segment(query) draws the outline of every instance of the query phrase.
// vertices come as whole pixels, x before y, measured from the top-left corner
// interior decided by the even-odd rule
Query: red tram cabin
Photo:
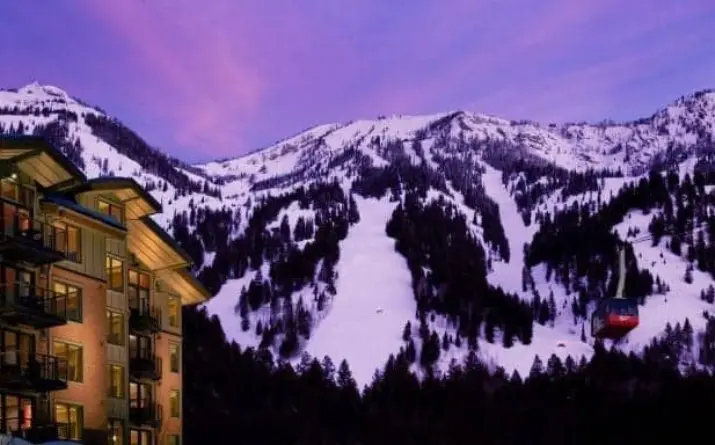
[[[639,325],[639,321],[638,306],[635,300],[624,298],[614,298],[600,301],[599,300],[596,310],[593,312],[591,321],[592,333],[593,337],[602,338],[617,339],[622,337]]]

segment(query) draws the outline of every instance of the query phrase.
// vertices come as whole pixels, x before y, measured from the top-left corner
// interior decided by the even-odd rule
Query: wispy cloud
[[[98,74],[105,63],[111,65],[111,75],[94,75],[82,80],[91,91],[122,91],[125,102],[135,104],[131,118],[151,121],[158,133],[171,137],[161,145],[196,148],[190,155],[194,159],[238,154],[313,124],[381,114],[432,112],[464,107],[518,117],[578,119],[614,109],[628,97],[628,89],[648,78],[652,88],[672,88],[678,81],[681,94],[691,88],[691,71],[715,61],[695,58],[710,48],[715,6],[713,0],[540,0],[414,0],[408,4],[373,0],[274,0],[268,1],[250,0],[79,0],[75,4],[83,14],[66,14],[62,20],[93,20],[102,33],[82,35],[88,46],[101,40],[91,55],[66,42],[67,57],[85,57]],[[656,71],[662,78],[652,80]]]

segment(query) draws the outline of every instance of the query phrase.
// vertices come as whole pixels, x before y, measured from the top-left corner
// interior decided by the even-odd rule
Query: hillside
[[[527,375],[536,356],[580,359],[594,354],[587,319],[596,301],[613,292],[616,270],[616,234],[631,241],[651,232],[658,243],[632,243],[626,290],[641,303],[642,325],[616,347],[640,353],[662,334],[683,363],[714,364],[712,348],[700,339],[715,297],[711,285],[715,267],[715,228],[712,163],[715,129],[715,92],[702,91],[679,99],[646,119],[625,123],[547,125],[512,121],[460,111],[430,116],[401,116],[318,126],[243,157],[193,166],[159,152],[114,118],[56,88],[35,83],[16,90],[0,91],[0,132],[40,134],[48,138],[90,176],[117,175],[135,177],[165,206],[157,222],[172,231],[200,266],[199,277],[217,295],[206,306],[209,313],[219,315],[225,334],[243,346],[262,347],[295,362],[307,363],[301,353],[347,361],[359,385],[368,384],[390,355],[400,352],[420,375],[446,369],[472,351],[492,366]],[[683,239],[664,234],[688,232]]]

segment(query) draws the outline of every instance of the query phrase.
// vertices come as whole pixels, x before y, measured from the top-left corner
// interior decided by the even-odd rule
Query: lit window
[[[59,426],[58,430],[60,438],[63,439],[79,441],[82,439],[83,427],[83,410],[81,406],[64,403],[55,403],[55,421]]]
[[[106,314],[108,326],[108,336],[107,341],[111,344],[122,346],[125,344],[124,313],[107,310]]]
[[[111,364],[109,367],[109,396],[115,398],[124,398],[124,367],[118,365]]]
[[[176,373],[180,372],[180,346],[177,344],[169,344],[170,360],[170,371]]]
[[[168,320],[169,326],[178,328],[181,325],[179,324],[181,308],[179,298],[171,295],[168,299]]]
[[[60,375],[62,375],[66,372],[67,378],[69,381],[82,382],[83,377],[82,366],[83,362],[82,357],[82,347],[77,345],[70,344],[60,341],[56,341],[53,343],[54,355],[61,359],[58,364]]]
[[[28,188],[19,184],[16,180],[4,178],[0,182],[0,194],[3,198],[21,203],[25,207],[32,208],[34,204],[34,190]]]
[[[56,230],[53,237],[55,247],[59,250],[64,252],[67,259],[74,262],[81,263],[81,229],[61,221],[57,221],[52,224]]]
[[[130,445],[152,445],[152,439],[151,432],[146,430],[140,430],[130,429]]]
[[[108,424],[108,445],[123,445],[124,428],[122,420],[118,419],[109,419]]]
[[[79,287],[56,281],[53,284],[53,292],[54,292],[58,302],[58,309],[66,305],[67,317],[69,321],[82,322],[82,293]]]
[[[181,445],[180,436],[176,434],[172,434],[168,436],[168,445]]]
[[[103,200],[99,200],[98,205],[98,210],[102,213],[113,218],[119,223],[123,223],[123,214],[122,207],[108,202]]]
[[[180,395],[179,390],[171,390],[170,395],[170,413],[171,417],[178,418],[180,417]]]
[[[105,266],[108,289],[119,292],[124,292],[124,265],[122,261],[107,255],[105,262]]]
[[[148,306],[150,283],[150,278],[148,274],[143,273],[130,269],[128,272],[128,284],[127,291],[129,299],[130,307],[135,308],[142,309],[141,304]]]

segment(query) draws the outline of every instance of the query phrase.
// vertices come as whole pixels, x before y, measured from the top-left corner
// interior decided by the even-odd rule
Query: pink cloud
[[[329,121],[395,113],[433,112],[456,108],[463,104],[488,106],[511,113],[543,112],[546,107],[572,112],[576,84],[613,95],[615,87],[644,74],[634,62],[623,69],[618,66],[640,59],[644,49],[656,48],[660,62],[674,55],[663,53],[658,47],[671,48],[659,33],[715,9],[712,0],[668,1],[657,4],[647,0],[547,0],[540,2],[513,0],[418,0],[409,8],[390,6],[384,1],[346,0],[340,2],[276,0],[270,2],[223,0],[200,2],[193,0],[84,0],[84,7],[129,49],[124,75],[136,84],[129,100],[146,108],[146,113],[173,130],[174,142],[206,151],[205,157],[242,152],[255,147],[255,136],[271,141],[300,128]],[[601,108],[610,103],[608,96],[584,96],[583,109],[589,104]]]
[[[623,45],[707,13],[715,12],[715,3],[706,0],[687,2],[665,2],[656,8],[646,0],[635,0],[625,3],[618,0],[588,0],[577,2],[569,0],[556,0],[542,3],[538,9],[519,12],[525,3],[510,1],[508,9],[515,14],[506,17],[510,30],[519,30],[505,37],[476,42],[469,52],[457,57],[434,76],[399,86],[390,85],[376,91],[365,99],[365,103],[376,103],[392,112],[406,112],[433,107],[439,97],[457,89],[488,91],[489,86],[479,87],[480,82],[490,81],[505,90],[524,91],[523,85],[531,85],[536,77],[554,86],[550,94],[557,94],[564,99],[564,103],[550,102],[554,105],[568,104],[569,93],[561,95],[556,91],[562,83],[555,79],[572,74],[578,76],[590,71],[601,69],[604,64],[617,64],[624,60],[640,60],[644,52],[652,51],[641,46],[627,47]],[[570,66],[559,60],[563,57],[589,51],[588,44],[611,48],[613,61],[604,62],[595,54],[590,67]],[[538,90],[532,94],[520,94],[518,106],[505,105],[497,108],[512,110],[516,113],[524,110],[524,103],[541,101],[543,96]],[[636,76],[644,74],[635,65],[629,70],[611,72],[610,76]],[[494,103],[495,93],[486,93],[490,100],[464,101],[471,104]],[[454,32],[455,20],[444,22],[443,33]],[[594,80],[598,82],[610,81],[622,84],[626,79],[611,77]],[[521,71],[527,75],[513,76],[514,71]],[[698,38],[690,38],[689,42],[696,45]],[[657,53],[662,54],[662,48],[656,48]],[[492,16],[493,21],[504,19]],[[509,80],[517,84],[508,85]]]
[[[617,101],[618,93],[625,86],[639,79],[645,70],[655,73],[671,65],[675,54],[683,52],[697,44],[702,42],[703,36],[699,33],[693,33],[676,40],[668,41],[653,51],[634,53],[624,53],[599,63],[591,64],[584,68],[565,72],[547,79],[534,80],[515,87],[505,88],[491,93],[470,104],[465,108],[473,110],[485,109],[498,104],[498,109],[509,109],[509,118],[532,118],[550,122],[574,121],[575,117],[602,112],[601,118],[609,117],[606,113],[613,110],[614,105]]]
[[[242,17],[230,1],[215,0],[201,4],[186,2],[91,1],[86,3],[89,9],[121,36],[137,55],[137,61],[151,77],[138,86],[147,106],[154,107],[154,111],[175,124],[177,141],[187,144],[205,142],[226,145],[240,132],[227,130],[232,126],[240,128],[240,118],[258,106],[265,86],[259,74],[252,67],[252,55],[249,45],[228,30],[242,28],[243,24],[236,19]]]

